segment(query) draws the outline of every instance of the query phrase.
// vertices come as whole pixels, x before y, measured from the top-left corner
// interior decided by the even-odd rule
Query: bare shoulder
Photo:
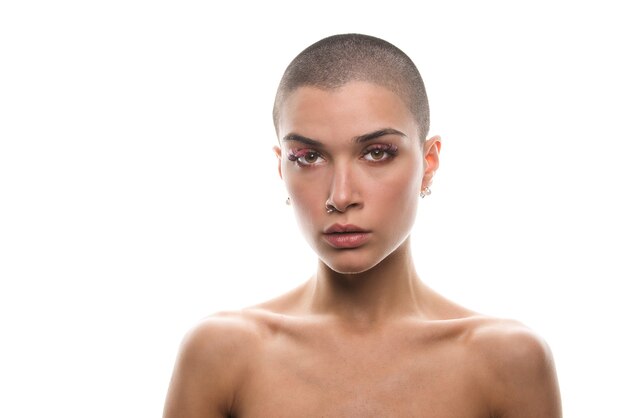
[[[260,336],[260,329],[258,323],[253,316],[244,311],[238,311],[234,312],[219,312],[204,319],[194,326],[186,335],[183,340],[182,346],[182,351],[198,352],[198,354],[208,353],[215,354],[227,354],[231,358],[243,348],[255,342]]]
[[[246,366],[262,342],[262,328],[254,315],[242,311],[215,314],[203,320],[191,329],[183,338],[169,388],[164,414],[165,418],[182,417],[225,417],[229,415],[235,398],[237,389],[245,378]]]
[[[528,416],[554,418],[561,416],[560,398],[557,378],[551,350],[545,340],[530,328],[517,321],[483,317],[476,321],[469,338],[472,355],[482,372],[480,374],[484,388],[497,416],[514,417],[524,417]]]
[[[519,368],[523,371],[532,366],[539,368],[547,366],[551,359],[551,355],[549,347],[542,337],[525,325],[515,320],[485,317],[475,319],[471,334],[472,347],[476,350],[476,354],[480,355],[496,369],[503,368],[507,375]]]

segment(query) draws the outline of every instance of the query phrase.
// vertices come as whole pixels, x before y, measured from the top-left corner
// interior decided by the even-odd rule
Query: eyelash
[[[316,163],[304,163],[300,160],[308,155],[313,155],[317,158],[321,158],[321,154],[314,150],[310,149],[299,149],[295,150],[290,150],[288,155],[288,159],[296,164],[301,167],[308,167],[313,165]]]
[[[370,159],[364,159],[367,161],[377,164],[387,161],[393,158],[397,155],[398,149],[397,145],[387,144],[374,144],[367,148],[362,155],[362,158],[375,151],[383,151],[387,156],[378,160]],[[319,164],[318,162],[308,163],[302,162],[302,158],[311,155],[316,157],[316,161],[323,156],[318,151],[311,149],[297,149],[289,151],[287,158],[296,164],[300,167],[310,167]]]
[[[386,154],[385,158],[378,160],[368,160],[366,161],[379,162],[386,161],[396,156],[398,152],[398,148],[396,145],[388,144],[374,144],[366,149],[363,155],[364,156],[368,155],[374,151],[382,151]]]

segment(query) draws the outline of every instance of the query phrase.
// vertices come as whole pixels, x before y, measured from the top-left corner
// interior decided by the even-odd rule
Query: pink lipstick
[[[348,225],[334,224],[325,230],[324,229],[323,238],[333,247],[339,249],[348,249],[360,247],[369,241],[371,234],[371,232],[354,225],[346,224]]]

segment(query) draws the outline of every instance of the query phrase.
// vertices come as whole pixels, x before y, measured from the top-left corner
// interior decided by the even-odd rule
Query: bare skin
[[[317,273],[301,286],[277,299],[237,312],[213,315],[190,332],[183,343],[170,386],[164,414],[166,418],[340,417],[511,418],[556,418],[561,416],[558,384],[549,348],[538,336],[518,322],[485,317],[462,307],[435,293],[420,280],[412,263],[409,235],[417,208],[419,191],[430,185],[439,164],[440,139],[436,136],[421,143],[417,126],[401,99],[381,86],[361,82],[351,82],[331,92],[306,86],[297,89],[282,108],[279,132],[282,147],[276,147],[279,168],[304,235],[319,257]],[[338,224],[358,226],[359,233],[345,232],[341,239],[329,238],[328,228]]]

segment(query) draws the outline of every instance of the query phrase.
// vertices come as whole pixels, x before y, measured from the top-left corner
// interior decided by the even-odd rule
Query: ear
[[[439,166],[439,155],[441,147],[441,136],[433,136],[425,142],[423,146],[424,164],[424,174],[422,182],[422,189],[431,186],[434,175]]]
[[[282,179],[282,151],[280,147],[276,146],[274,146],[273,149],[278,161],[278,172],[281,179]]]

